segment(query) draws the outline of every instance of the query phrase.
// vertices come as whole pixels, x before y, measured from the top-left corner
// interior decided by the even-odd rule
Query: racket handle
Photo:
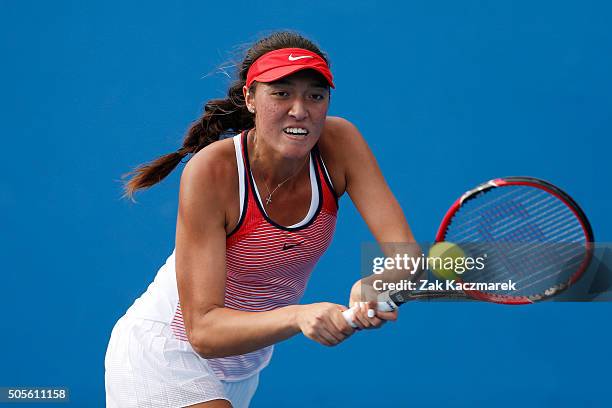
[[[354,312],[358,304],[357,304],[352,307],[346,310],[342,313],[346,321],[351,327],[355,328],[359,327],[354,323]],[[377,310],[386,312],[397,310],[397,306],[390,300],[386,301],[381,301],[377,302]]]

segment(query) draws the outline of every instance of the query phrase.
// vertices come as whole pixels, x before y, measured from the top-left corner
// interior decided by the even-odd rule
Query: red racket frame
[[[440,242],[444,241],[447,230],[455,215],[464,203],[491,189],[506,186],[521,185],[539,188],[556,197],[570,209],[579,221],[586,239],[586,246],[585,257],[580,266],[567,282],[550,294],[546,294],[527,296],[498,295],[474,290],[464,290],[466,294],[475,299],[497,303],[518,305],[531,303],[549,298],[565,290],[579,279],[585,272],[592,258],[594,238],[591,226],[585,214],[575,201],[567,194],[557,187],[546,181],[531,177],[506,177],[491,180],[463,194],[460,198],[456,200],[447,212],[442,221],[436,234],[435,241]]]

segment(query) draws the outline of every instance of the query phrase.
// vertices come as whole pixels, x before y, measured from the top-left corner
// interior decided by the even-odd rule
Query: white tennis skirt
[[[173,338],[169,325],[162,322],[132,317],[125,315],[117,322],[112,331],[105,358],[105,375],[106,403],[109,408],[156,407],[183,407],[217,399],[225,399],[232,403],[233,408],[247,408],[258,384],[259,374],[237,382],[222,381],[215,376],[206,359],[200,357],[187,342]]]

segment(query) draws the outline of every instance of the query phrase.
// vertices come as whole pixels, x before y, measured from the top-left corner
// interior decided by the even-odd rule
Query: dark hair
[[[232,132],[236,133],[254,126],[254,116],[246,107],[242,89],[245,84],[248,70],[254,61],[266,53],[280,48],[301,48],[309,50],[318,54],[328,63],[327,57],[313,42],[294,32],[284,31],[273,33],[257,41],[247,51],[243,60],[239,65],[238,78],[230,85],[226,99],[214,99],[207,102],[204,106],[204,112],[202,116],[192,123],[184,138],[182,146],[176,151],[162,156],[148,163],[139,166],[121,178],[131,177],[124,184],[124,196],[132,199],[135,192],[155,185],[168,176],[187,155],[196,153],[208,145],[218,140],[222,134]],[[250,90],[254,92],[255,81]]]

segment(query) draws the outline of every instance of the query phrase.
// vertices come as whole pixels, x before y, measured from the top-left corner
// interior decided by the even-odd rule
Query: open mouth
[[[285,133],[292,136],[299,137],[303,137],[307,135],[308,135],[309,131],[307,129],[298,127],[289,127],[283,129],[284,133]]]

